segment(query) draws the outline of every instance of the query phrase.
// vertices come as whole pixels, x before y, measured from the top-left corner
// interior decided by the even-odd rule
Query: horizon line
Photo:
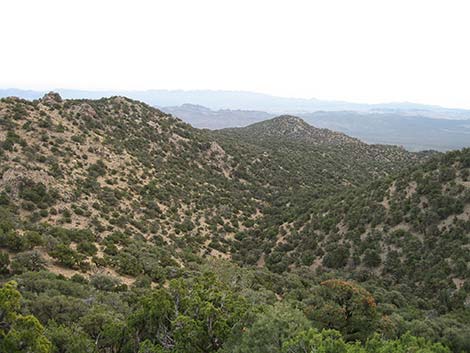
[[[436,109],[444,109],[470,111],[470,108],[453,107],[449,107],[438,104],[416,102],[411,100],[393,101],[383,101],[375,103],[365,102],[359,102],[352,100],[329,99],[325,99],[313,97],[308,98],[304,97],[277,95],[269,93],[248,90],[226,89],[201,88],[193,89],[187,89],[181,88],[175,89],[159,88],[137,89],[92,89],[56,87],[52,89],[47,88],[43,89],[9,87],[1,86],[0,90],[14,90],[27,92],[42,93],[66,91],[86,92],[95,93],[122,93],[145,92],[161,91],[170,92],[207,92],[230,93],[240,93],[260,95],[274,98],[289,99],[308,101],[315,101],[329,103],[338,103],[370,106],[391,105],[398,105],[407,104],[418,105]],[[190,104],[192,102],[186,102]]]

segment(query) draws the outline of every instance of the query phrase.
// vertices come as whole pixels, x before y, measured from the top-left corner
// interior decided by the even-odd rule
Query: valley
[[[177,117],[141,102],[120,96],[97,99],[65,99],[52,91],[39,99],[4,98],[0,99],[0,267],[3,285],[0,296],[23,296],[23,304],[1,309],[13,313],[8,324],[23,329],[16,321],[27,316],[39,331],[36,344],[62,352],[126,352],[141,353],[186,352],[305,352],[302,347],[317,342],[325,352],[464,352],[470,350],[470,150],[411,152],[395,145],[371,144],[292,115],[270,116],[246,126],[211,130],[194,128]]]

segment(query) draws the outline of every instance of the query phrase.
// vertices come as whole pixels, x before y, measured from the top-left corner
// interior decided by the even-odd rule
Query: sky
[[[407,101],[470,109],[470,0],[446,0],[307,0],[270,1],[256,0],[152,0],[109,1],[105,0],[11,0],[2,2],[0,14],[0,88],[42,89],[67,88],[92,90],[191,89],[240,90],[266,93],[281,96],[323,99],[370,103]]]

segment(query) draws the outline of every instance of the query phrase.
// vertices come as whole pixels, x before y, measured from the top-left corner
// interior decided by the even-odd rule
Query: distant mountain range
[[[470,146],[470,120],[458,120],[431,118],[418,115],[410,115],[405,112],[365,112],[343,111],[316,111],[318,112],[296,114],[310,124],[319,128],[325,128],[341,132],[360,139],[368,143],[374,143],[400,145],[411,151],[430,150],[446,151]],[[216,129],[247,126],[273,117],[276,115],[261,111],[226,110],[212,110],[208,108],[191,104],[185,104],[180,106],[166,107],[160,108],[164,111],[180,118],[195,127],[201,128]]]
[[[213,129],[221,129],[231,127],[242,127],[274,117],[275,115],[263,111],[247,110],[237,110],[227,109],[213,110],[204,106],[187,103],[179,106],[160,107],[161,110],[178,117],[188,123],[195,127]]]
[[[470,147],[470,120],[460,120],[438,119],[420,116],[415,116],[397,113],[365,113],[345,111],[338,112],[316,112],[301,115],[308,123],[321,128],[326,128],[341,132],[358,138],[368,143],[375,143],[401,145],[412,151],[427,150],[431,149],[441,151]]]
[[[285,98],[250,92],[197,90],[191,91],[174,90],[122,91],[90,91],[59,89],[60,94],[65,98],[78,99],[96,99],[112,96],[126,96],[145,102],[177,117],[197,128],[219,129],[235,127],[242,127],[268,119],[280,114],[295,114],[310,124],[320,128],[326,128],[344,133],[369,143],[391,144],[400,145],[411,151],[430,150],[446,151],[470,146],[470,110],[444,108],[437,106],[408,103],[390,103],[373,105],[311,99]],[[0,89],[0,97],[15,96],[27,99],[37,99],[43,96],[44,92],[27,90],[9,89]]]
[[[367,104],[320,100],[313,98],[309,99],[280,97],[259,93],[240,91],[206,90],[153,90],[131,91],[94,91],[63,89],[53,89],[65,98],[74,99],[86,98],[91,99],[114,96],[124,96],[142,101],[150,105],[159,107],[170,106],[177,106],[187,103],[204,106],[214,110],[225,109],[235,110],[239,109],[246,110],[257,110],[277,115],[282,114],[295,114],[318,111],[366,111],[394,113],[399,112],[406,115],[418,115],[436,118],[455,119],[470,119],[470,110],[445,108],[437,106],[405,102],[376,104]],[[39,91],[12,89],[0,89],[0,97],[15,96],[28,99],[38,99],[47,92]]]

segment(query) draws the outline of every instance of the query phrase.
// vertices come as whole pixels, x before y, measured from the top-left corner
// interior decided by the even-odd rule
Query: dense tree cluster
[[[3,285],[0,289],[0,347],[6,352],[36,352],[41,353],[58,352],[71,353],[114,352],[118,353],[187,352],[250,352],[271,353],[323,351],[328,352],[397,352],[414,351],[434,353],[447,353],[451,351],[443,345],[405,333],[395,338],[383,338],[386,332],[377,325],[379,321],[375,311],[375,302],[370,293],[356,284],[335,280],[327,280],[318,285],[323,292],[314,306],[311,299],[306,307],[288,296],[281,300],[266,294],[273,292],[262,286],[265,295],[260,297],[260,292],[245,287],[253,273],[249,270],[229,275],[236,277],[241,282],[235,286],[225,282],[214,273],[208,273],[201,268],[202,273],[186,278],[178,278],[159,288],[142,287],[137,285],[127,290],[117,287],[94,287],[93,282],[77,276],[69,280],[49,273],[26,273]],[[340,320],[341,308],[349,319],[345,321]],[[285,284],[294,285],[289,278]],[[24,299],[16,288],[21,288]],[[30,313],[23,316],[20,311]]]

